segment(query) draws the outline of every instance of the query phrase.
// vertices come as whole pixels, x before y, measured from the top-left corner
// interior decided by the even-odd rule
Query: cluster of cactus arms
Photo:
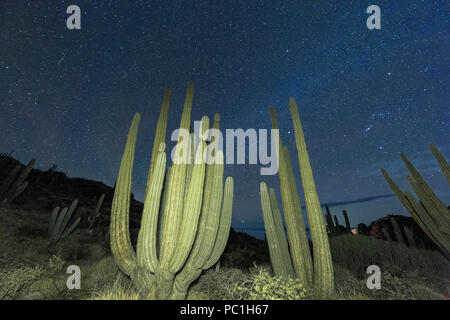
[[[152,299],[184,299],[191,283],[201,275],[202,271],[212,267],[216,264],[225,248],[230,231],[233,199],[233,179],[229,177],[223,182],[224,163],[223,152],[214,148],[214,140],[207,144],[209,124],[209,117],[203,116],[201,123],[200,141],[194,154],[193,136],[182,134],[190,131],[193,85],[188,85],[180,127],[180,132],[173,156],[173,164],[166,170],[165,138],[170,97],[170,87],[166,90],[158,122],[148,177],[140,230],[135,251],[130,241],[129,217],[131,182],[135,146],[140,118],[140,114],[136,112],[129,132],[116,183],[111,212],[110,239],[113,256],[121,271],[128,275],[141,293],[142,297]],[[213,127],[219,129],[220,116],[216,113]]]
[[[403,192],[389,176],[385,169],[381,169],[382,174],[395,194],[402,204],[409,212],[413,218],[422,229],[443,251],[447,255],[449,255],[450,249],[450,210],[437,196],[431,189],[417,170],[405,155],[401,154],[402,159],[411,174],[407,178],[418,199],[418,201],[411,192],[407,191]],[[449,184],[450,184],[450,167],[442,154],[432,145],[428,146],[439,164],[441,169]]]
[[[271,191],[272,197],[268,194],[266,185],[263,181],[260,186],[261,203],[272,265],[277,275],[288,275],[293,274],[299,278],[306,287],[312,288],[321,296],[325,297],[333,291],[334,285],[334,276],[329,243],[321,207],[316,190],[302,127],[296,102],[292,97],[290,103],[290,109],[293,121],[301,176],[306,202],[306,207],[313,246],[314,262],[311,255],[305,225],[293,172],[292,164],[287,147],[283,145],[280,138],[278,142],[279,173],[281,196],[287,233],[288,249],[286,243],[286,238],[275,196],[275,191]],[[272,107],[270,111],[273,130],[278,128],[275,111]]]
[[[88,217],[89,225],[89,229],[91,229],[92,228],[94,224],[96,219],[100,216],[100,209],[103,203],[105,196],[105,194],[102,194],[99,199],[95,208],[95,211],[93,211],[91,216]]]
[[[352,233],[347,211],[343,209],[343,214],[345,222],[345,228],[339,224],[338,218],[336,215],[332,216],[329,208],[328,205],[325,205],[326,212],[325,217],[327,224],[328,230],[330,235],[336,235],[341,234],[346,232],[348,233]]]
[[[77,217],[73,222],[73,223],[69,225],[71,219],[76,207],[78,203],[78,200],[74,200],[69,208],[66,207],[61,210],[58,206],[54,209],[50,217],[48,232],[49,240],[49,247],[53,246],[57,242],[62,239],[63,239],[73,232],[79,224],[81,220],[81,217]]]
[[[352,231],[350,223],[348,216],[348,214],[346,210],[342,210],[344,211],[342,212],[344,217],[346,229],[348,233],[352,233]]]
[[[22,165],[18,164],[9,174],[4,182],[0,188],[0,199],[2,204],[13,201],[19,196],[20,196],[27,187],[29,182],[25,180],[27,179],[32,170],[35,163],[35,159],[32,159],[21,172]]]

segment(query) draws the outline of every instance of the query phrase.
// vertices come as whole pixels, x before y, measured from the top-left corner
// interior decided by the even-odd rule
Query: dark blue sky
[[[134,113],[138,110],[142,115],[135,160],[133,191],[138,199],[142,199],[156,124],[164,89],[168,84],[173,87],[168,131],[175,129],[179,122],[187,83],[194,83],[193,119],[220,112],[222,128],[270,128],[269,105],[276,107],[283,141],[289,146],[299,184],[298,164],[288,102],[291,95],[298,103],[320,200],[324,203],[345,201],[391,193],[378,170],[383,166],[402,187],[407,187],[406,171],[399,157],[400,151],[406,154],[446,203],[450,203],[450,194],[447,184],[427,147],[430,142],[434,144],[450,159],[450,81],[450,27],[448,1],[118,1],[101,1],[1,0],[0,5],[0,123],[3,133],[0,139],[0,152],[15,150],[14,155],[24,162],[37,157],[37,167],[46,169],[54,162],[69,175],[114,183],[129,126]],[[259,182],[264,181],[278,189],[278,177],[260,177],[258,165],[226,166],[225,174],[235,177],[234,227],[262,226],[262,217],[259,200]],[[345,206],[353,224],[368,222],[390,213],[407,213],[395,198],[383,198],[379,200],[333,208],[333,212],[340,212]],[[380,5],[382,13],[382,29],[370,31],[366,28],[366,8],[372,4]],[[71,4],[78,4],[82,11],[82,30],[66,29],[66,7]]]

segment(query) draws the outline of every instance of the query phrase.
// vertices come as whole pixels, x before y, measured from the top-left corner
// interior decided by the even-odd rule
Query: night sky
[[[157,119],[165,87],[172,86],[168,136],[179,124],[187,83],[195,84],[192,118],[198,120],[204,115],[221,114],[221,128],[270,128],[269,105],[276,107],[283,142],[289,146],[299,187],[300,178],[291,117],[288,107],[289,97],[294,97],[298,104],[319,197],[322,203],[349,201],[392,193],[378,170],[383,166],[403,188],[407,188],[406,170],[399,156],[401,152],[406,154],[445,203],[450,204],[450,190],[427,146],[434,143],[446,157],[450,159],[450,80],[450,8],[447,1],[330,1],[158,1],[122,0],[108,1],[0,0],[0,152],[14,151],[14,157],[25,163],[36,157],[36,167],[45,170],[54,163],[71,177],[83,177],[114,185],[128,130],[134,113],[139,111],[142,115],[137,144],[133,177],[133,193],[142,201]],[[235,178],[234,228],[258,228],[263,226],[259,195],[259,182],[264,181],[278,190],[278,176],[259,176],[259,165],[226,165],[225,174]],[[341,209],[347,209],[353,226],[361,222],[367,223],[390,213],[409,215],[395,197],[387,197],[372,201],[332,207],[342,221]],[[72,4],[80,5],[82,13],[81,30],[68,30],[66,8]],[[367,30],[367,7],[373,3],[381,7],[381,30]],[[262,232],[246,231],[260,236]]]

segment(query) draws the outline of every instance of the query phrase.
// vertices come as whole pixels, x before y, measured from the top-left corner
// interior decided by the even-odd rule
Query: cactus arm
[[[36,160],[32,159],[14,181],[14,182],[9,189],[8,194],[7,192],[6,198],[11,199],[11,198],[16,191],[25,181],[29,175],[34,165]]]
[[[408,243],[410,247],[416,247],[416,245],[413,234],[413,231],[409,228],[405,226],[403,229],[404,232],[406,236]]]
[[[267,243],[269,247],[269,253],[273,269],[276,276],[289,276],[288,270],[285,264],[285,260],[283,258],[281,249],[280,239],[277,233],[273,216],[272,207],[271,209],[270,199],[266,184],[263,181],[260,185],[260,196],[261,204],[263,215],[264,223],[266,231]]]
[[[195,140],[196,138],[194,133],[190,133],[189,146],[189,161],[187,165],[186,174],[186,181],[185,183],[186,185],[184,198],[186,198],[189,187],[188,189],[189,184],[190,186],[190,182],[192,175],[192,171],[194,167],[195,159]]]
[[[69,208],[65,207],[60,212],[53,229],[51,238],[50,239],[51,242],[55,243],[60,237],[62,230],[61,226],[68,210],[68,209]]]
[[[325,217],[327,222],[328,227],[331,233],[335,233],[336,232],[336,228],[333,221],[328,205],[325,205],[326,213]]]
[[[209,201],[206,205],[202,206],[202,211],[200,219],[198,232],[190,258],[191,262],[195,268],[203,268],[210,257],[214,246],[220,222],[220,212],[223,196],[223,174],[224,170],[223,155],[223,151],[217,151],[216,158],[219,163],[214,163],[208,166],[207,167],[207,175],[210,175],[211,183],[211,189]]]
[[[61,225],[60,228],[60,236],[62,233],[66,228],[71,218],[78,203],[78,200],[75,199],[71,204],[71,205],[65,215]]]
[[[450,228],[450,217],[448,209],[431,189],[416,169],[403,153],[401,157],[411,174],[412,178],[408,178],[408,179],[414,190],[424,204],[428,211],[432,214],[434,219],[440,223]],[[413,181],[416,183],[411,183]]]
[[[334,220],[336,229],[338,229],[339,225],[340,227],[338,219],[336,215],[332,216],[334,217]]]
[[[169,166],[166,171],[165,174],[164,182],[161,199],[161,203],[159,212],[158,223],[158,229],[157,234],[158,232],[157,247],[158,255],[159,257],[160,248],[162,241],[163,236],[164,220],[165,216],[164,214],[167,203],[169,185],[170,181],[170,177],[171,167]]]
[[[227,177],[225,181],[225,186],[223,198],[222,210],[217,235],[211,255],[209,259],[203,267],[204,270],[208,269],[216,264],[223,252],[226,246],[228,240],[232,217],[233,197],[233,177]]]
[[[269,193],[271,205],[275,227],[276,233],[278,237],[278,242],[280,245],[279,249],[283,258],[287,274],[294,276],[295,274],[290,254],[287,240],[280,211],[278,206],[278,202],[276,198],[275,190],[272,188],[270,188]]]
[[[450,184],[450,166],[443,155],[439,151],[434,145],[430,144],[429,147],[433,155],[438,163],[440,167],[442,172],[446,178],[449,184]]]
[[[296,274],[298,275],[305,287],[309,287],[312,283],[313,271],[312,260],[301,206],[293,171],[291,159],[287,147],[282,145],[280,137],[279,140],[279,174],[280,188],[288,239],[290,246],[291,260]],[[271,106],[270,111],[270,116],[273,130],[279,129],[276,117],[275,109]]]
[[[8,175],[4,182],[3,183],[0,189],[0,196],[2,195],[6,195],[11,185],[19,172],[21,168],[21,165],[19,164],[14,167],[14,168]]]
[[[393,226],[394,232],[396,238],[399,243],[403,243],[404,245],[408,245],[407,244],[403,235],[401,231],[400,227],[394,217],[391,217],[390,219]]]
[[[8,200],[10,202],[14,201],[14,200],[22,194],[27,187],[29,183],[28,181],[25,181],[17,188]]]
[[[70,227],[69,227],[61,234],[60,239],[62,239],[68,236],[68,235],[72,233],[79,224],[81,220],[81,217],[79,217],[75,219],[75,220]]]
[[[314,269],[314,285],[320,295],[325,296],[331,293],[334,287],[334,275],[328,238],[326,231],[319,199],[316,190],[312,171],[306,147],[306,143],[298,110],[298,107],[293,97],[290,100],[290,107],[295,133],[295,137],[298,154],[299,163],[305,197],[311,236],[313,243]]]
[[[105,196],[105,194],[102,194],[99,199],[96,206],[95,211],[97,213],[96,217],[97,215],[97,218],[100,212],[100,209],[103,203]]]
[[[117,265],[125,274],[130,275],[134,270],[136,266],[136,255],[131,244],[129,229],[129,217],[130,201],[131,183],[135,146],[140,118],[140,114],[136,113],[129,131],[125,148],[122,158],[113,198],[111,212],[110,235],[111,249]]]
[[[381,168],[381,170],[382,174],[390,187],[399,200],[402,204],[407,210],[409,213],[414,212],[414,210],[412,206],[407,199],[405,195],[392,179],[390,177],[384,168]]]
[[[52,236],[53,231],[55,227],[58,216],[58,215],[60,208],[58,205],[57,208],[56,206],[51,214],[49,222],[48,235],[50,239]]]
[[[349,233],[351,233],[351,226],[349,220],[348,214],[346,210],[343,210],[343,214],[345,222],[346,228]]]
[[[166,132],[167,128],[169,107],[170,103],[171,88],[170,86],[166,88],[160,112],[157,123],[156,131],[154,140],[153,145],[150,165],[148,173],[145,195],[149,187],[151,176],[153,172],[153,169],[155,165],[157,155],[159,154],[158,150],[161,143],[165,143]]]
[[[170,272],[174,273],[178,272],[184,264],[192,248],[197,232],[199,216],[201,211],[205,176],[205,162],[202,160],[204,152],[206,148],[206,142],[203,140],[197,149],[196,162],[192,171],[192,175],[185,202],[184,211],[178,240],[177,249],[172,257],[172,261],[170,263]]]
[[[140,230],[138,236],[137,251],[137,261],[139,266],[144,267],[149,271],[154,273],[158,265],[156,242],[157,237],[158,215],[159,211],[161,194],[162,190],[166,164],[165,143],[161,143],[159,147],[158,153],[155,157],[155,163],[145,199]]]
[[[184,137],[180,134],[175,150],[175,154],[181,154],[183,161],[180,163],[173,163],[171,170],[171,180],[169,184],[167,203],[165,209],[164,216],[165,222],[163,226],[163,234],[160,250],[160,269],[163,270],[168,271],[171,258],[176,249],[179,230],[183,212],[184,196],[186,173],[186,162],[188,154],[181,152],[186,145],[186,141],[183,142]],[[180,130],[187,130],[189,133],[193,94],[194,89],[193,85],[188,85],[182,118],[180,124]]]

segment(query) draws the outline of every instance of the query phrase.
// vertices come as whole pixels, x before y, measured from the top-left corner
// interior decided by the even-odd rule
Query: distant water
[[[232,227],[235,231],[245,233],[250,235],[256,238],[264,240],[265,238],[265,230],[264,226],[254,225],[256,226],[250,226],[252,225],[246,226],[238,226],[232,225]],[[309,228],[306,228],[306,230],[308,238],[310,238]]]

